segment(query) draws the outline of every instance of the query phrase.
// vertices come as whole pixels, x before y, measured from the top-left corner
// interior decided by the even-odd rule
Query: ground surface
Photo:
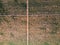
[[[60,45],[60,0],[28,0],[29,1],[28,4],[28,12],[29,10],[28,14],[29,12],[28,17],[29,15],[28,20],[29,20],[28,22],[28,26],[29,28],[28,29],[29,33],[28,31],[29,35],[28,33],[29,36],[28,45]],[[0,0],[0,45],[27,45],[27,14],[26,16],[27,12],[27,0],[4,0]],[[10,15],[12,16],[7,16]],[[4,15],[6,16],[3,16]],[[17,16],[18,15],[20,16]]]
[[[27,7],[26,0],[0,0],[0,15],[26,15],[26,11]]]
[[[27,24],[26,16],[0,16],[0,45],[28,45],[26,44],[27,40],[27,35],[26,32],[27,34],[26,27],[27,29],[26,22]]]
[[[38,16],[29,16],[29,45],[60,45],[60,15],[40,15]]]
[[[60,14],[60,0],[29,0],[29,13],[30,11],[29,15],[34,15],[39,14],[37,15],[44,14]]]

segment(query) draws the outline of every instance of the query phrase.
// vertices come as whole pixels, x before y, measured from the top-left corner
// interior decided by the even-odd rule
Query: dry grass
[[[27,38],[26,32],[27,34],[26,27],[27,29],[26,24],[27,19],[26,21],[26,16],[0,16],[0,45],[26,45],[26,36]],[[24,22],[26,23],[22,23],[22,21]]]
[[[60,14],[60,7],[59,9],[60,5],[60,0],[29,0],[29,10],[30,14],[29,12],[30,16],[32,13],[33,15],[36,14],[34,15],[39,14]]]
[[[26,6],[27,8],[26,0],[0,0],[0,15],[26,15]]]
[[[30,41],[29,39],[29,45],[60,45],[60,40],[59,42],[60,38],[60,15],[41,15],[37,16],[30,16],[29,19],[29,37]]]

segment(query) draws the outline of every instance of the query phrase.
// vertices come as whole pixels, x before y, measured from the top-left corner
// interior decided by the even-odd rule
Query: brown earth
[[[38,15],[40,16],[36,15],[34,16],[29,16],[29,45],[60,45],[60,15]]]
[[[26,45],[27,39],[26,40],[27,36],[26,32],[27,33],[26,27],[27,29],[27,25],[25,24],[27,24],[27,20],[26,16],[0,16],[0,45]]]

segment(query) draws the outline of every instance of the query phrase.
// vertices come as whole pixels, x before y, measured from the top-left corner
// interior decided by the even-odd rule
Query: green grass
[[[49,43],[48,42],[44,42],[44,45],[49,45]]]
[[[5,41],[7,40],[0,42],[0,45],[28,45],[26,43],[28,42],[25,41],[18,40],[16,41],[11,41],[13,40]]]
[[[0,42],[0,45],[4,45],[4,42]]]
[[[17,45],[13,42],[9,42],[8,45]]]

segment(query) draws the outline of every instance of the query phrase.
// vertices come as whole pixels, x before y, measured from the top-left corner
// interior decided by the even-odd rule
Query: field
[[[60,45],[60,15],[38,15],[40,16],[36,15],[34,16],[29,16],[29,45]]]
[[[0,0],[0,15],[26,15],[26,9],[27,7],[26,0]]]
[[[29,15],[34,15],[39,14],[37,15],[42,14],[60,14],[60,0],[29,0]]]
[[[26,22],[27,24],[26,17],[27,16],[0,16],[0,45],[28,45],[26,44],[27,42],[27,33],[26,35],[27,31],[26,29],[27,27]]]
[[[0,45],[28,45],[26,44],[31,45],[60,45],[60,0],[28,0],[28,4],[27,4],[27,0],[0,0]],[[27,44],[27,39],[29,39],[28,42]],[[28,32],[28,36],[27,34]],[[28,5],[28,8],[27,6]],[[27,25],[28,23],[28,26]],[[28,28],[28,31],[27,29]]]

